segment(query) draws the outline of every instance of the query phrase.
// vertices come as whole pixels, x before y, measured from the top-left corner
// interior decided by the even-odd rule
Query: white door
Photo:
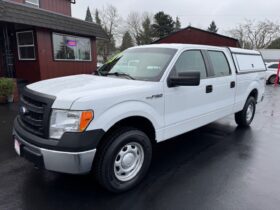
[[[211,66],[212,76],[209,80],[209,82],[213,87],[213,91],[211,95],[212,97],[212,102],[210,110],[215,112],[215,118],[219,119],[220,118],[232,114],[233,108],[235,102],[236,76],[232,74],[232,69],[230,67],[229,63],[225,54],[223,51],[208,51],[209,58],[209,62]]]
[[[169,88],[166,84],[165,91],[165,139],[173,137],[189,131],[207,124],[231,113],[234,102],[234,87],[230,88],[232,82],[234,82],[233,77],[230,73],[230,69],[226,59],[227,66],[224,65],[224,60],[218,55],[209,53],[208,55],[206,51],[194,50],[189,50],[182,53],[178,59],[171,72],[171,75],[177,75],[182,72],[195,71],[199,71],[201,75],[200,86],[189,86],[173,87]],[[226,74],[223,72],[228,72],[228,75],[218,76],[221,74]]]

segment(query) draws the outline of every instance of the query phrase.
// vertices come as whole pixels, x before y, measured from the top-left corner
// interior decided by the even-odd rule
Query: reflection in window
[[[213,66],[214,74],[215,77],[219,77],[226,76],[230,75],[230,68],[227,60],[224,53],[223,52],[215,51],[208,51],[210,58],[211,61]]]
[[[72,36],[53,33],[53,44],[54,56],[55,60],[65,60],[84,61],[91,61],[91,42],[89,38],[76,37]]]
[[[174,67],[174,70],[177,76],[179,73],[192,72],[200,72],[200,75],[201,79],[205,79],[206,77],[206,69],[203,57],[201,51],[197,50],[191,50],[182,53],[176,63]]]

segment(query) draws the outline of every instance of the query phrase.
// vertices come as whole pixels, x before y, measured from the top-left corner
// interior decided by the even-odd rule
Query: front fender
[[[156,131],[156,136],[157,134],[157,130],[163,127],[164,125],[164,119],[163,114],[163,110],[154,108],[150,105],[146,103],[139,101],[126,101],[115,105],[111,107],[104,112],[97,116],[95,118],[91,123],[87,129],[88,130],[98,129],[102,129],[106,132],[107,131],[118,122],[126,118],[131,117],[137,116],[146,118],[147,119],[152,123]]]

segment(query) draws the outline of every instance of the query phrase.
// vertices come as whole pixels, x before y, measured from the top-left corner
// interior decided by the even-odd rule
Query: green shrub
[[[14,88],[14,83],[13,79],[7,78],[0,78],[0,96],[9,96],[13,94]]]

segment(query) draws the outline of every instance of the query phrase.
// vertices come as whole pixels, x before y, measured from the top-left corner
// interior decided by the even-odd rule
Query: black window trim
[[[206,50],[207,56],[209,60],[209,64],[211,67],[211,77],[209,78],[217,78],[229,76],[232,76],[232,70],[230,64],[226,55],[224,51],[218,50]],[[210,57],[209,52],[219,52],[223,54],[225,58],[229,68],[229,75],[223,76],[215,76],[213,63],[212,62]]]
[[[190,51],[198,51],[200,52],[205,66],[206,74],[206,78],[202,78],[201,80],[208,79],[211,71],[210,72],[210,67],[208,66],[209,62],[207,56],[204,51],[206,50],[198,49],[188,49],[183,51],[182,51],[174,63],[172,67],[170,72],[169,73],[167,81],[168,83],[168,80],[174,71],[174,68],[177,62],[180,58],[183,53]]]

